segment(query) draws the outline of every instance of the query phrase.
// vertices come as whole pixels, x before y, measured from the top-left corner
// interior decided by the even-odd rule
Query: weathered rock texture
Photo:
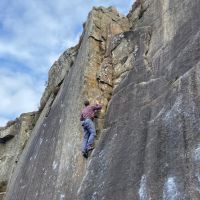
[[[200,199],[200,184],[199,179],[200,175],[199,166],[200,145],[199,141],[200,128],[199,130],[200,74],[200,1],[168,1],[170,0],[163,1],[153,0],[151,1],[142,1],[134,8],[139,14],[138,19],[133,12],[129,14],[129,18],[130,22],[134,21],[130,32],[123,35],[131,44],[135,43],[138,47],[132,64],[133,68],[115,90],[112,96],[105,122],[105,132],[99,145],[95,151],[89,167],[87,168],[88,173],[81,185],[78,199],[114,199],[139,199],[152,200],[163,199],[169,200],[176,199]]]
[[[84,27],[84,32],[77,46],[69,50],[63,61],[59,65],[55,64],[50,71],[48,86],[41,102],[41,113],[10,182],[5,200],[75,200],[128,200],[132,199],[151,200],[163,199],[168,200],[193,200],[200,199],[200,129],[199,125],[200,101],[200,13],[200,2],[196,0],[164,0],[138,0],[127,17],[119,15],[114,8],[93,8]],[[97,128],[101,130],[100,138],[96,144],[96,148],[88,160],[84,160],[80,155],[81,129],[79,122],[79,115],[81,108],[81,104],[86,97],[94,104],[96,100],[105,105],[96,122]]]
[[[52,96],[54,100],[54,98],[56,95],[60,86],[62,83],[66,74],[69,72],[70,68],[73,64],[77,54],[78,46],[78,45],[76,46],[71,48],[64,52],[56,62],[54,63],[49,71],[49,78],[47,84],[47,85],[41,99],[40,106],[40,108],[38,109],[42,110],[46,104],[50,96]]]
[[[35,125],[36,122],[39,115],[39,113],[37,112],[33,112],[31,113],[27,113],[23,114],[18,118],[14,121],[12,121],[8,122],[6,127],[0,129],[0,182],[0,200],[1,198],[1,193],[4,193],[6,189],[7,184],[13,171],[24,148],[31,132],[31,131]]]

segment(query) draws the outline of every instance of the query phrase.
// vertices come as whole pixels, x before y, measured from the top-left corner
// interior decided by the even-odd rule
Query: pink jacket
[[[102,107],[102,105],[97,104],[95,105],[89,106],[91,105],[89,105],[84,108],[83,109],[81,113],[80,120],[82,121],[86,119],[87,118],[93,119],[94,117],[94,115],[96,111],[101,109]]]

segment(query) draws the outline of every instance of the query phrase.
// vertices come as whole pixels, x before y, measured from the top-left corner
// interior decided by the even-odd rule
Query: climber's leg
[[[89,137],[87,145],[87,149],[88,151],[93,149],[94,147],[94,141],[96,134],[95,126],[93,121],[90,119],[88,119],[87,128],[87,129],[89,133]]]
[[[82,149],[82,153],[86,153],[87,151],[87,145],[89,137],[89,132],[86,125],[88,124],[84,123],[83,128],[83,134]]]

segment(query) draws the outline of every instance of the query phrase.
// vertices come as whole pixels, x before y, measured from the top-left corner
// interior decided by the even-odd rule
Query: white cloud
[[[7,117],[13,116],[13,119],[14,118],[23,112],[30,112],[36,110],[39,104],[39,100],[41,95],[41,93],[44,89],[44,88],[40,82],[29,75],[24,73],[13,72],[8,70],[2,69],[0,69],[0,90],[1,98],[0,109],[0,126],[4,124],[1,124],[1,123],[5,123],[5,120],[9,118]]]
[[[35,109],[41,95],[43,86],[45,81],[43,77],[47,76],[48,70],[61,53],[68,48],[76,44],[82,31],[82,25],[86,20],[88,13],[92,8],[94,6],[108,6],[112,5],[122,12],[128,12],[132,0],[75,0],[71,1],[63,0],[28,0],[30,1],[18,0],[11,1],[5,0],[1,0],[0,3],[0,92],[2,100],[0,106],[0,124],[9,116],[16,116],[23,112],[31,111]],[[17,73],[13,73],[13,67]],[[2,59],[7,60],[7,62],[3,62]],[[23,65],[19,65],[18,62],[23,63]]]

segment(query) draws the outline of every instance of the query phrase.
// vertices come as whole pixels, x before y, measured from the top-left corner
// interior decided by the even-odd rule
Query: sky
[[[93,6],[113,6],[117,8],[117,10],[126,15],[131,8],[134,0],[74,0],[72,1],[66,0],[0,0],[0,98],[0,126],[4,126],[8,120],[13,120],[22,113],[34,111],[38,109],[40,100],[45,87],[45,83],[48,78],[48,71],[54,62],[67,49],[77,44],[82,31],[82,25],[86,20],[89,12]]]

